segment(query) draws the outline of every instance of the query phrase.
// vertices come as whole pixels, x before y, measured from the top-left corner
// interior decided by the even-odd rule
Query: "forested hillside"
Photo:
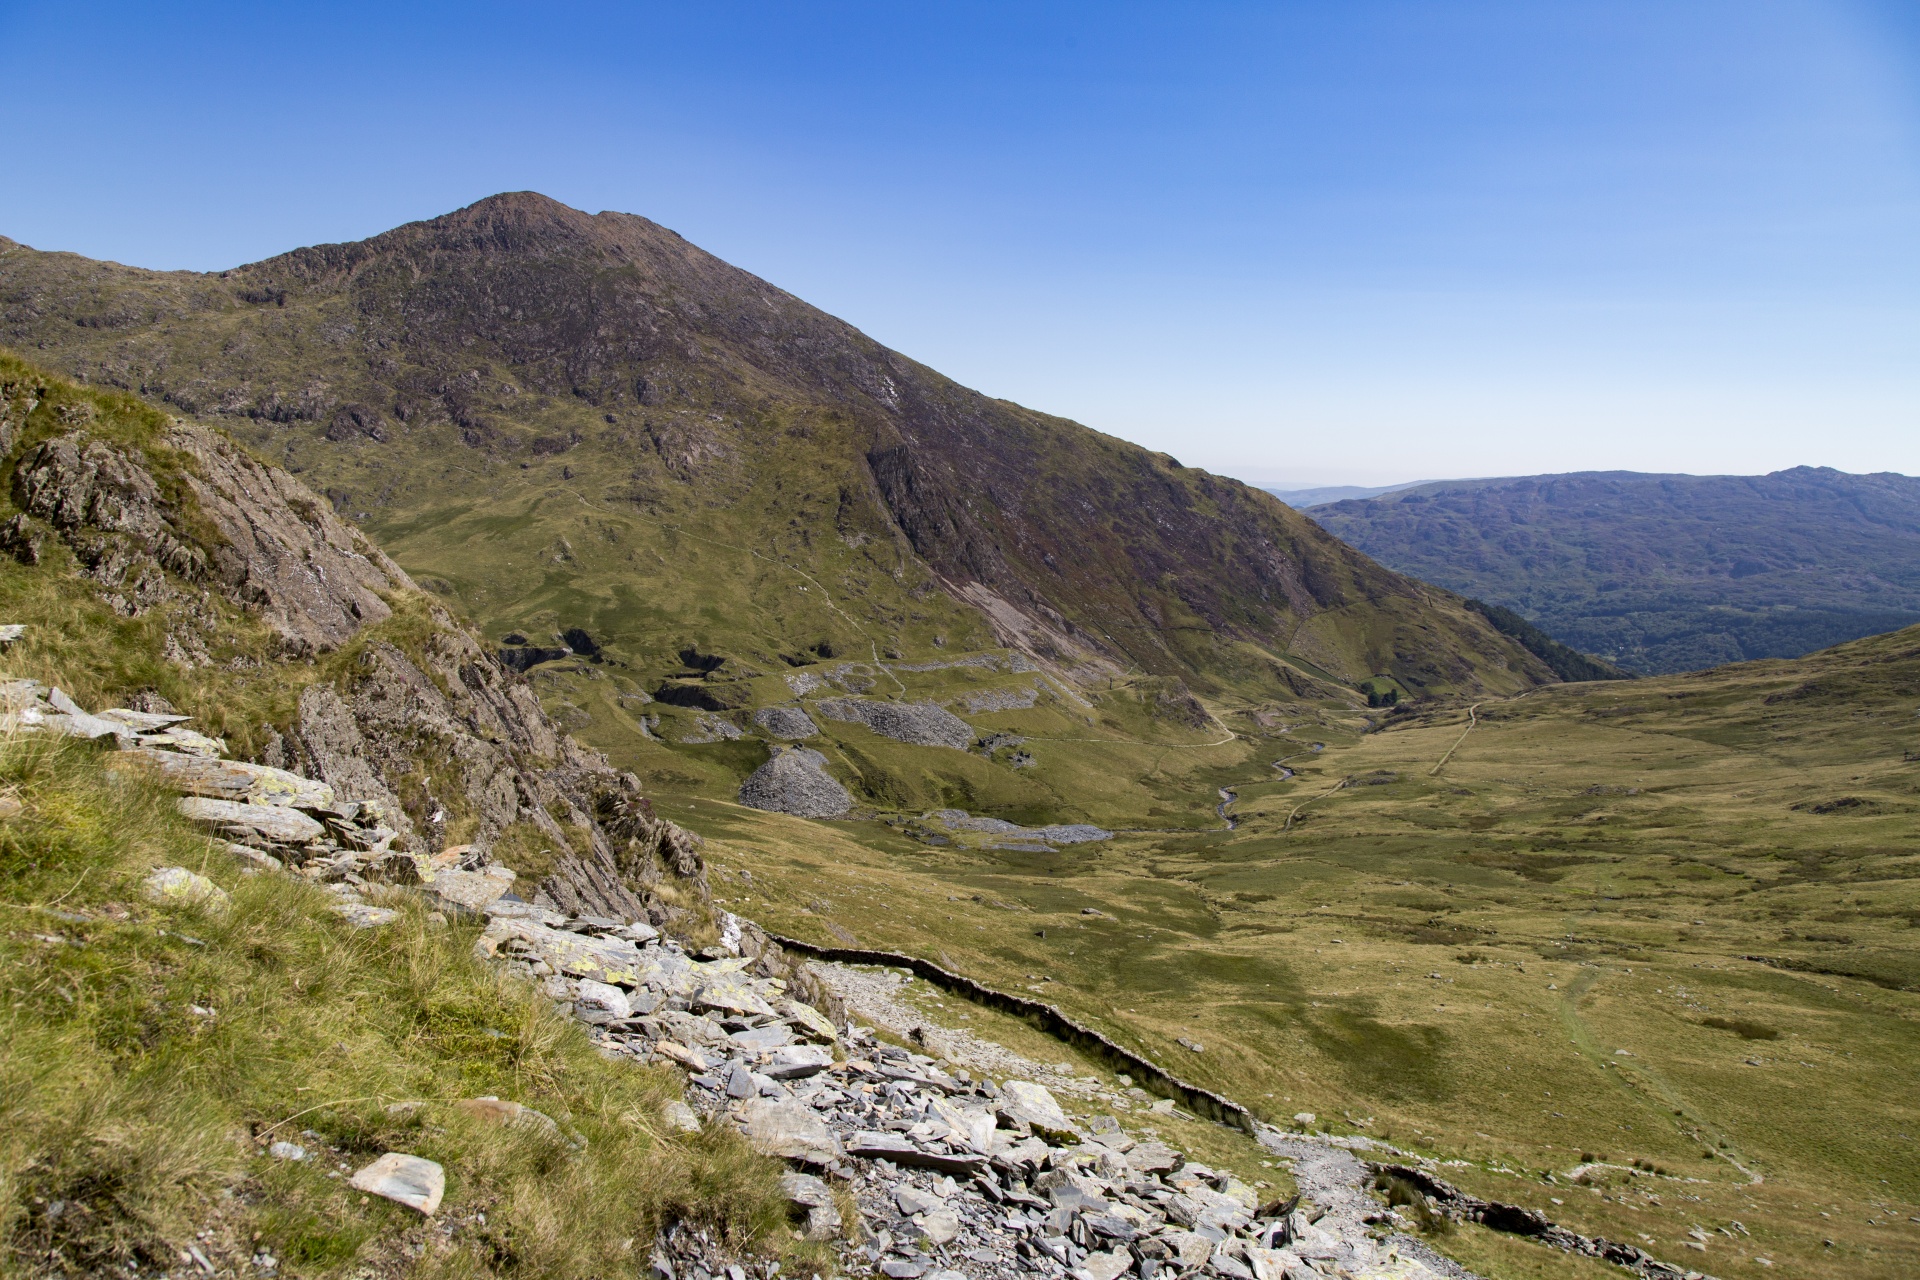
[[[1342,501],[1310,509],[1318,523],[1392,568],[1513,610],[1576,649],[1643,673],[1677,672],[1748,659],[1793,656],[1920,622],[1920,479],[1889,473],[1853,475],[1826,468],[1801,467],[1762,476],[1697,476],[1607,472],[1435,483],[1370,499]]]

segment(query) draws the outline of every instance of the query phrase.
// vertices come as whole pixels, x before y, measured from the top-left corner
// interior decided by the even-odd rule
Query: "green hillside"
[[[1395,569],[1511,609],[1571,646],[1638,672],[1676,672],[1747,659],[1789,657],[1920,622],[1920,480],[1895,474],[1852,475],[1825,468],[1800,467],[1763,476],[1689,476],[1610,472],[1435,483],[1368,499],[1333,502],[1309,511],[1324,527]]]

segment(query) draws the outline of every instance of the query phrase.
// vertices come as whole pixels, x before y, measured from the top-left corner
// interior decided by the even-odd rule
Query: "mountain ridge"
[[[1132,671],[1209,687],[1291,693],[1316,670],[1352,684],[1380,675],[1425,693],[1507,691],[1553,680],[1553,673],[1450,596],[1373,565],[1263,493],[1080,426],[968,390],[636,214],[586,214],[532,193],[511,193],[351,244],[313,246],[216,274],[154,273],[13,247],[0,253],[0,337],[73,375],[138,391],[228,426],[309,479],[416,570],[443,580],[488,627],[518,626],[568,590],[501,554],[478,584],[474,526],[522,522],[598,594],[584,619],[644,662],[660,665],[699,635],[624,636],[638,611],[607,598],[634,571],[593,562],[580,543],[633,538],[614,524],[666,517],[712,540],[750,546],[840,587],[834,609],[796,609],[717,629],[761,663],[817,641],[845,647],[855,613],[889,646],[922,649],[963,626],[1091,681]],[[772,615],[765,591],[750,606]]]

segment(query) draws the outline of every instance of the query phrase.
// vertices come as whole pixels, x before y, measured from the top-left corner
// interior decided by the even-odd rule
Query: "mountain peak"
[[[311,281],[354,272],[370,262],[395,257],[477,256],[481,258],[545,258],[557,255],[606,252],[632,256],[670,251],[682,256],[692,247],[676,234],[638,215],[608,212],[592,215],[532,190],[498,193],[441,216],[405,224],[363,241],[305,247],[236,269],[241,272],[272,276],[289,275]]]

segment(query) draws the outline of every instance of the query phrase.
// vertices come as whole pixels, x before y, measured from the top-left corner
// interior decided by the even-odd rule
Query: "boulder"
[[[778,751],[743,783],[738,794],[739,803],[751,808],[818,819],[843,817],[852,809],[852,797],[825,769],[826,758],[818,752],[805,748],[790,748]]]
[[[477,912],[483,911],[512,888],[512,882],[504,878],[481,873],[448,868],[433,872],[430,883],[432,894],[446,903],[465,910]]]
[[[181,904],[198,906],[210,911],[219,912],[226,910],[230,900],[226,892],[205,877],[184,868],[174,867],[162,867],[154,870],[144,881],[144,891],[150,900],[164,904]]]
[[[242,839],[252,836],[277,844],[303,844],[323,837],[325,830],[321,823],[294,809],[277,805],[243,803],[188,795],[177,802],[178,811],[187,818],[212,825]]]
[[[220,759],[137,746],[124,749],[121,757],[148,770],[158,784],[192,795],[262,805],[331,810],[336,805],[334,788],[286,770],[234,760]]]
[[[1026,1125],[1035,1135],[1052,1142],[1064,1144],[1078,1142],[1081,1136],[1045,1086],[1030,1082],[1010,1080],[1003,1085],[999,1108],[1001,1116],[1010,1123]]]
[[[407,1154],[390,1152],[354,1173],[348,1184],[358,1190],[387,1198],[430,1216],[436,1211],[444,1194],[445,1178],[443,1167],[435,1162]]]
[[[592,979],[582,979],[577,983],[575,995],[575,1014],[584,1021],[598,1023],[624,1021],[632,1016],[633,1010],[627,993],[618,987]]]

